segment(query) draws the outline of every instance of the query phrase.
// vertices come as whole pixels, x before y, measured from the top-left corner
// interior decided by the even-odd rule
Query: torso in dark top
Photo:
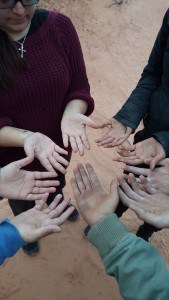
[[[57,144],[63,148],[61,129],[61,121],[64,110],[68,102],[74,99],[82,99],[88,103],[88,115],[92,112],[94,106],[93,101],[90,95],[90,89],[86,75],[86,71],[79,41],[74,27],[69,19],[65,16],[56,12],[48,12],[42,11],[42,13],[36,12],[33,18],[29,34],[24,44],[26,51],[25,58],[28,63],[28,68],[21,72],[15,72],[15,85],[8,91],[0,87],[0,128],[4,126],[12,126],[18,128],[26,129],[35,132],[40,132],[51,138]],[[23,149],[19,148],[0,148],[0,160],[2,165],[6,165],[12,161],[19,159],[25,156]],[[42,170],[43,168],[38,161],[34,161],[27,169],[36,170]],[[69,147],[69,158],[71,151]]]

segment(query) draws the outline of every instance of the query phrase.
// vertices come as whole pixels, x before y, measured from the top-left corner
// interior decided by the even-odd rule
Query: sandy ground
[[[77,29],[81,42],[84,54],[91,87],[91,91],[96,103],[96,108],[92,118],[97,119],[101,117],[107,118],[117,111],[135,86],[147,59],[164,14],[168,6],[167,0],[129,0],[122,5],[111,5],[113,0],[50,0],[41,2],[42,6],[51,9],[57,9],[71,17]],[[0,299],[19,300],[103,300],[117,300],[121,299],[116,281],[106,275],[97,251],[93,248],[83,236],[84,221],[81,219],[74,224],[67,222],[62,228],[62,232],[45,238],[40,242],[41,252],[37,257],[29,258],[20,250],[13,259],[7,260],[1,268],[0,277]],[[80,161],[86,162],[90,161],[95,168],[106,190],[109,190],[109,183],[113,177],[121,172],[120,164],[111,162],[116,150],[106,150],[98,148],[94,142],[95,138],[103,134],[102,130],[88,130],[92,149],[81,158],[77,155],[74,155],[68,171],[65,193],[70,196],[71,192],[69,181],[72,175],[72,169]],[[153,238],[153,242],[169,264],[169,254],[167,250],[169,243],[168,234],[164,229]],[[135,232],[140,223],[134,213],[129,211],[123,215],[123,220],[130,230]],[[11,217],[11,212],[5,200],[0,207],[0,218]]]

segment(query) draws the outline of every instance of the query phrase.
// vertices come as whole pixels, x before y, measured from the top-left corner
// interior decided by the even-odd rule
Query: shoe
[[[152,238],[155,233],[153,229],[152,231],[152,228],[145,228],[145,225],[141,225],[138,230],[136,234],[136,236],[140,237],[145,240],[145,241],[150,242]]]
[[[68,218],[68,220],[72,222],[76,221],[79,217],[80,215],[77,209],[76,210],[76,206],[74,210],[72,213]],[[73,206],[71,203],[69,203],[65,210],[70,207]]]
[[[84,235],[86,238],[91,228],[90,226],[86,226],[84,230]]]
[[[39,247],[39,243],[37,242],[32,242],[34,243],[29,243],[23,246],[22,248],[25,254],[29,255],[30,256],[34,256],[38,254],[40,249]]]

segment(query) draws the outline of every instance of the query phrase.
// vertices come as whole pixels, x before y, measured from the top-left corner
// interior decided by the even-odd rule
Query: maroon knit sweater
[[[29,130],[35,132],[40,132],[51,138],[57,145],[63,147],[61,131],[61,121],[64,110],[68,102],[74,99],[82,99],[88,103],[88,109],[86,115],[91,114],[94,108],[94,102],[90,95],[90,88],[88,82],[87,76],[80,44],[76,31],[69,18],[57,12],[49,12],[48,17],[41,27],[27,38],[24,44],[26,51],[25,57],[30,67],[20,72],[15,72],[15,85],[8,91],[0,87],[0,129],[4,126],[10,126]],[[2,166],[26,156],[22,148],[6,148],[0,148],[0,165]],[[43,170],[43,168],[36,159],[27,169],[32,170]],[[69,158],[71,153],[69,148]]]

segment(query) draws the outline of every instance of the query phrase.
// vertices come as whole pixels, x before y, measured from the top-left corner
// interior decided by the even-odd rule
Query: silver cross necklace
[[[24,48],[24,43],[26,39],[27,35],[27,33],[24,38],[22,43],[18,41],[16,41],[20,46],[20,48],[18,49],[20,52],[21,58],[23,58],[24,54],[25,52],[26,54],[26,50]]]

